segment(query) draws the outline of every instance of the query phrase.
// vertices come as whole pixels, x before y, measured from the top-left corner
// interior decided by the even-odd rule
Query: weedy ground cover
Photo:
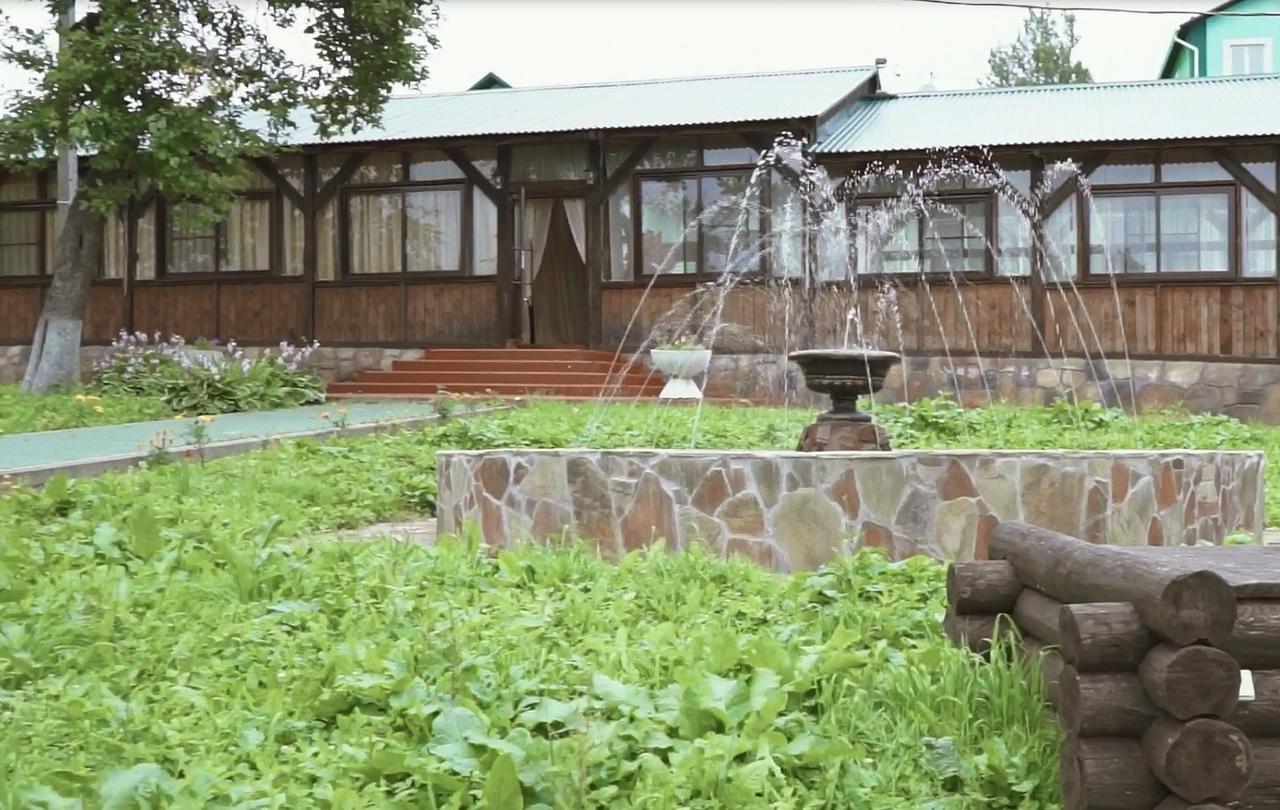
[[[20,394],[17,385],[0,385],[0,435],[161,419],[172,416],[172,411],[159,397],[142,397],[127,395],[88,394],[80,390],[48,395]]]
[[[1056,807],[1056,728],[1043,716],[1035,679],[1006,663],[983,664],[941,640],[941,565],[922,559],[892,565],[869,551],[815,574],[780,577],[738,561],[651,552],[608,566],[577,550],[520,549],[489,557],[464,541],[433,549],[386,542],[321,542],[317,534],[434,508],[434,451],[440,447],[549,446],[790,447],[810,412],[770,409],[546,404],[406,433],[326,443],[300,442],[204,464],[173,464],[0,496],[0,786],[0,807],[273,806],[279,807],[1026,808]],[[1265,447],[1274,458],[1276,432],[1213,417],[1148,417],[1135,421],[1098,408],[964,410],[934,401],[915,408],[878,409],[901,446],[1122,447]]]

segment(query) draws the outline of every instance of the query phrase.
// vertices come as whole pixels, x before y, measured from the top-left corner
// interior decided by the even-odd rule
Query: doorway
[[[546,197],[526,199],[524,203],[524,242],[531,283],[526,286],[529,310],[531,342],[535,345],[548,346],[585,345],[588,341],[588,308],[586,254],[585,200],[581,197]]]

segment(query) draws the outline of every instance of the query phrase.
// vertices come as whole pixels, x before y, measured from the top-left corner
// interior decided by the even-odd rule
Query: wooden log
[[[1032,636],[1048,644],[1056,646],[1060,643],[1059,614],[1063,605],[1058,601],[1029,588],[1024,588],[1018,597],[1013,610],[1013,617],[1019,629],[1024,636]]]
[[[1063,606],[1059,616],[1060,647],[1064,660],[1081,672],[1114,671],[1135,672],[1148,651],[1157,643],[1157,639],[1143,623],[1136,609],[1128,602],[1098,602]]]
[[[1193,804],[1175,795],[1171,795],[1155,807],[1155,810],[1228,810],[1226,805],[1214,803],[1197,803]]]
[[[1060,678],[1058,706],[1061,724],[1064,730],[1082,737],[1126,737],[1139,738],[1159,714],[1158,709],[1151,703],[1136,673],[1081,673],[1067,664],[1063,669]]]
[[[1130,810],[1153,807],[1169,793],[1146,765],[1141,743],[1138,739],[1116,738],[1081,738],[1069,734],[1064,741],[1062,753],[1062,794],[1064,810]]]
[[[1012,635],[1012,619],[1001,614],[961,615],[948,611],[944,619],[944,631],[949,640],[958,646],[966,646],[975,652],[984,654],[990,651],[992,638],[997,631]]]
[[[1051,705],[1059,707],[1061,698],[1060,683],[1065,664],[1059,651],[1054,647],[1047,645],[1033,637],[1023,636],[1024,655],[1029,665],[1038,666],[1046,698]]]
[[[1250,740],[1254,761],[1254,774],[1237,807],[1247,810],[1280,810],[1280,738],[1254,738]]]
[[[1253,772],[1253,759],[1249,740],[1240,730],[1221,720],[1206,718],[1199,718],[1184,722],[1163,714],[1155,720],[1143,735],[1142,742],[1148,765],[1159,780],[1174,793],[1191,802],[1230,801],[1238,799],[1248,785]]]
[[[1150,651],[1140,666],[1138,674],[1152,703],[1173,717],[1184,720],[1200,716],[1228,717],[1235,709],[1238,701],[1241,681],[1240,665],[1224,651],[1202,645],[1179,647],[1162,643]]]
[[[1010,612],[1023,588],[1010,564],[1006,561],[981,560],[957,562],[951,564],[947,571],[946,586],[949,609],[959,614],[994,614]]]
[[[1257,546],[1144,546],[1126,548],[1131,553],[1152,556],[1175,556],[1181,564],[1214,571],[1223,577],[1241,600],[1280,600],[1280,548]]]
[[[1218,645],[1232,655],[1246,669],[1280,669],[1280,600],[1262,600],[1258,601],[1243,601],[1238,603],[1237,618],[1230,636]]]
[[[1215,643],[1230,636],[1236,617],[1236,596],[1226,581],[1212,571],[1187,567],[1174,555],[1145,555],[1129,553],[1122,549],[1092,544],[1024,523],[1002,523],[991,533],[990,550],[993,558],[1009,560],[1023,584],[1066,603],[1113,601],[1133,603],[1147,628],[1174,643],[1185,645],[1204,640]]]
[[[1255,696],[1252,701],[1240,701],[1227,721],[1238,728],[1252,738],[1280,738],[1280,670],[1251,670]]]

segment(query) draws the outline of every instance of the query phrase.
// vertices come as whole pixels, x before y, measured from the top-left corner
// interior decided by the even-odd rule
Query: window
[[[1223,44],[1223,75],[1244,75],[1272,73],[1272,41],[1268,39],[1242,39],[1240,40],[1226,40]]]
[[[987,224],[990,199],[941,197],[933,201],[924,212],[890,207],[880,204],[859,205],[856,211],[854,228],[856,232],[857,273],[864,274],[972,273],[985,271],[987,264]]]
[[[235,201],[227,217],[218,223],[202,224],[196,219],[194,211],[189,204],[181,203],[170,205],[167,210],[167,232],[166,273],[183,275],[220,272],[269,272],[271,268],[271,196],[242,196]]]
[[[15,174],[0,174],[0,277],[38,276],[52,273],[55,208],[52,200],[42,200],[43,176],[36,174]]]
[[[435,272],[456,273],[462,270],[462,216],[463,188],[449,186],[352,192],[348,197],[347,230],[350,240],[350,273],[360,275],[412,272]]]
[[[1230,270],[1231,220],[1231,190],[1169,191],[1096,197],[1089,217],[1089,272],[1094,275],[1160,273],[1226,273]]]
[[[642,265],[647,271],[673,274],[720,273],[727,271],[750,272],[759,270],[760,213],[756,207],[749,210],[744,222],[740,216],[740,202],[746,194],[750,180],[750,173],[724,174],[642,179],[639,184],[640,210],[640,248]],[[744,225],[742,233],[737,233],[740,224]]]

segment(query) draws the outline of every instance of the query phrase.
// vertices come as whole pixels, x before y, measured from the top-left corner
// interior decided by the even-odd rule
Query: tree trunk
[[[66,221],[57,238],[54,273],[32,341],[31,353],[21,388],[24,392],[42,394],[75,386],[80,380],[80,346],[84,313],[89,287],[101,257],[103,232],[101,217],[87,210],[78,196],[70,207]]]
[[[1156,642],[1155,638],[1142,622],[1135,608],[1127,602],[1098,602],[1064,606],[1060,614],[1061,651],[1065,660],[1080,672],[1135,672],[1147,653]]]
[[[1238,614],[1231,636],[1218,645],[1235,657],[1243,668],[1280,669],[1280,600],[1251,600],[1238,603]]]
[[[1249,784],[1253,771],[1253,757],[1250,742],[1240,730],[1220,720],[1200,718],[1183,723],[1168,716],[1160,716],[1146,731],[1142,742],[1148,765],[1160,780],[1175,793],[1190,802],[1231,801],[1238,799]]]
[[[1252,675],[1255,697],[1252,701],[1240,701],[1228,721],[1252,738],[1280,738],[1280,670],[1253,670]],[[1280,756],[1275,764],[1277,780],[1280,780]]]

